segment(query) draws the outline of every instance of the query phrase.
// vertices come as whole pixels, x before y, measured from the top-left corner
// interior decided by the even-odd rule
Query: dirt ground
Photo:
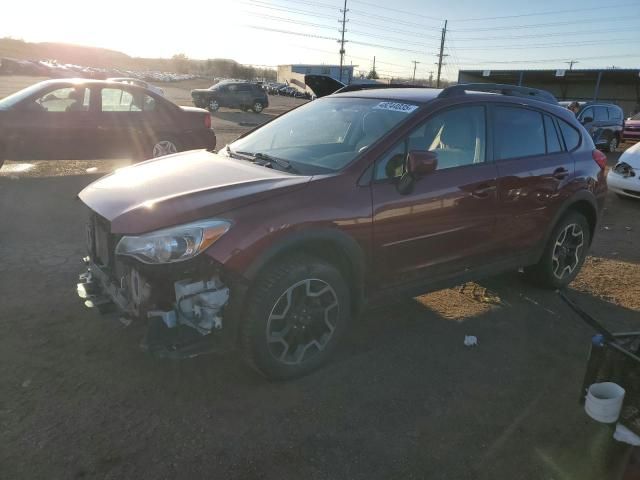
[[[92,181],[126,161],[53,162],[8,162],[0,171],[0,320],[4,331],[0,359],[0,479],[194,479],[198,478],[251,479],[568,479],[617,479],[631,449],[612,440],[612,428],[590,421],[578,403],[592,330],[569,312],[554,293],[528,286],[517,272],[365,311],[355,324],[332,364],[305,378],[285,383],[269,383],[242,365],[236,355],[213,355],[180,362],[153,360],[139,351],[140,331],[134,326],[126,328],[84,308],[74,292],[84,250],[84,212],[75,194]],[[640,202],[622,200],[610,194],[589,258],[571,293],[577,301],[614,331],[640,330]],[[296,100],[271,96],[272,106],[261,115],[227,110],[216,113],[213,121],[221,146],[255,125],[300,103]],[[0,77],[0,96],[23,86],[16,78]],[[171,98],[188,98],[188,90],[173,86],[166,92]],[[480,344],[474,348],[463,347],[464,335],[477,335]]]

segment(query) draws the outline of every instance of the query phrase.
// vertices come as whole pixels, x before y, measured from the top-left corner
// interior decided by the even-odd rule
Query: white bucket
[[[613,382],[593,383],[589,388],[587,392],[585,404],[585,410],[588,415],[595,420],[602,423],[613,423],[618,420],[621,410],[625,393],[625,389]]]

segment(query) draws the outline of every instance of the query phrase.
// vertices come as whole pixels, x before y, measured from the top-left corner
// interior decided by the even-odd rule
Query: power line
[[[335,19],[335,17],[327,14],[323,14],[311,12],[304,10],[292,8],[281,8],[274,6],[258,0],[249,0],[241,1],[235,0],[239,3],[249,6],[266,9],[273,10],[290,13],[298,14],[302,14],[302,15],[333,20]]]
[[[414,17],[418,17],[423,18],[434,21],[442,22],[444,20],[441,18],[433,17],[425,15],[407,11],[384,6],[377,5],[372,3],[360,0],[351,0],[354,2],[374,7],[380,9],[393,12],[400,13]]]
[[[410,26],[420,29],[427,29],[439,31],[440,30],[438,27],[424,26],[424,25],[412,22],[408,22],[403,20],[391,19],[387,17],[382,16],[368,13],[360,10],[352,10],[352,12],[362,16],[376,19],[385,21],[385,22],[397,24],[399,25]]]
[[[595,7],[582,7],[574,9],[570,9],[550,11],[522,14],[488,17],[478,17],[453,20],[456,22],[483,21],[490,20],[505,19],[546,15],[552,14],[567,13],[587,11],[617,8],[629,6],[638,6],[638,2],[629,2],[631,3],[617,4],[603,5]]]
[[[561,62],[572,59],[571,57],[564,57],[562,58],[540,59],[507,60],[492,60],[480,59],[460,58],[465,61],[459,64],[461,65],[471,65],[494,64],[505,64],[528,63],[538,63]],[[573,58],[573,59],[578,61],[593,60],[620,58],[640,58],[640,54],[633,53],[631,54],[612,54],[601,56],[597,56]],[[475,61],[477,63],[467,63]]]
[[[597,35],[630,31],[638,31],[637,27],[630,27],[628,28],[622,28],[603,30],[596,32],[587,31],[555,32],[550,33],[544,32],[544,37],[559,36],[570,36],[587,35],[592,36]],[[498,36],[488,37],[484,36],[480,37],[470,37],[456,38],[456,41],[466,41],[489,40],[496,40],[503,39],[508,40],[522,38],[538,38],[542,35],[539,32],[538,34],[512,35],[507,34],[502,36]]]
[[[602,45],[607,43],[618,44],[622,41],[628,40],[627,39],[618,38],[614,39],[600,40],[577,42],[551,43],[521,45],[512,45],[508,46],[500,45],[486,45],[474,47],[468,47],[458,48],[459,51],[486,50],[493,50],[497,49],[504,50],[534,49],[559,47],[580,46]]]
[[[476,32],[483,31],[506,30],[510,30],[528,28],[537,28],[555,26],[571,25],[589,23],[599,23],[607,21],[623,21],[634,20],[640,17],[640,16],[630,16],[622,17],[616,16],[618,17],[612,17],[593,19],[557,22],[551,22],[536,24],[530,24],[510,26],[502,26],[482,28],[460,29],[450,30],[453,32]]]

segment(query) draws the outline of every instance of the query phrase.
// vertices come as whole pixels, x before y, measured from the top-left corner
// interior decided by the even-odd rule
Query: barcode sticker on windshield
[[[418,108],[418,106],[410,104],[394,102],[381,102],[372,109],[379,109],[407,113],[407,114],[412,112]]]

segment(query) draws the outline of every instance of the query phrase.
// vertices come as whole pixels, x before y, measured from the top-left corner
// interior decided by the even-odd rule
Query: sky
[[[568,61],[577,60],[573,68],[640,67],[640,0],[424,0],[347,0],[345,63],[356,65],[356,71],[369,71],[376,56],[376,69],[382,78],[412,76],[415,62],[416,78],[427,78],[436,71],[442,29],[447,19],[443,78],[456,80],[458,69],[549,68],[568,68]],[[343,0],[181,0],[176,2],[117,0],[67,0],[63,3],[49,0],[25,0],[4,5],[0,35],[36,42],[45,41],[72,43],[118,50],[133,56],[170,57],[176,53],[184,53],[191,58],[230,58],[245,64],[268,66],[295,63],[339,64],[339,45]]]

